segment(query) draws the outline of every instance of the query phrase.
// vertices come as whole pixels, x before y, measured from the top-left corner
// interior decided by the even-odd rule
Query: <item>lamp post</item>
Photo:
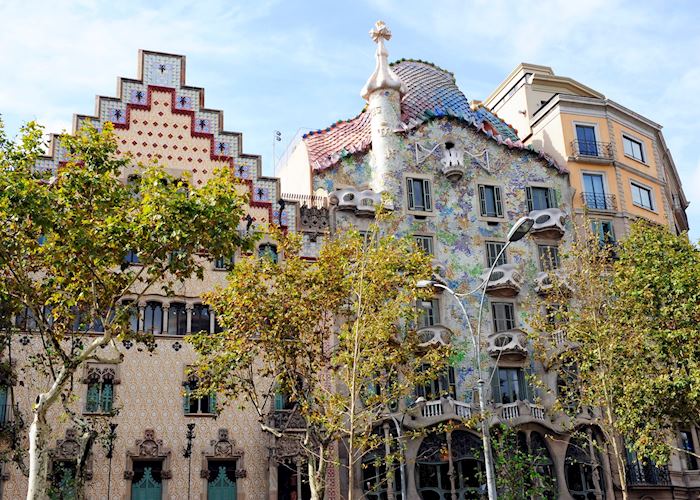
[[[118,424],[113,422],[109,424],[109,432],[106,437],[107,437],[106,446],[106,458],[108,458],[108,475],[107,496],[107,500],[111,499],[110,498],[111,490],[111,484],[112,462],[114,447],[114,443],[116,439],[116,429],[118,426]]]
[[[183,457],[188,459],[188,493],[187,498],[190,499],[191,487],[191,467],[192,445],[193,440],[195,437],[195,423],[187,423],[187,429],[186,433],[187,445],[183,451]]]
[[[401,495],[402,500],[406,500],[406,486],[405,463],[405,457],[402,449],[401,452],[401,461],[400,465],[401,477]],[[390,414],[387,415],[394,423],[397,433],[397,437],[400,443],[402,436],[402,430],[403,422],[410,407],[403,412],[402,420],[399,422],[394,415]],[[426,401],[424,397],[420,395],[412,405],[420,408],[423,406]]]
[[[481,364],[481,351],[480,346],[482,314],[487,287],[497,263],[502,255],[510,244],[523,238],[530,230],[534,224],[534,219],[527,217],[521,217],[513,226],[508,233],[506,243],[494,260],[484,281],[475,289],[465,294],[459,294],[450,288],[434,280],[421,280],[416,284],[420,288],[434,287],[443,289],[455,298],[464,316],[475,351],[475,361],[478,379],[477,386],[480,413],[482,424],[481,430],[484,452],[488,496],[489,500],[497,500],[497,493],[490,442],[489,428],[486,418],[486,412],[484,394],[484,382]],[[473,330],[468,313],[461,299],[462,296],[469,295],[479,290],[483,291],[480,299],[476,334]]]

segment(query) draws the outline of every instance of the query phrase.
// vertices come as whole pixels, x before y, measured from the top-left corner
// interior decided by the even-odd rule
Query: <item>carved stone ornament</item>
[[[57,440],[55,448],[49,450],[49,455],[51,459],[52,463],[65,462],[75,462],[80,458],[81,446],[78,440],[77,431],[75,428],[68,428],[65,433],[64,439]],[[83,477],[87,480],[91,480],[93,476],[92,463],[92,459],[89,454],[85,459]]]
[[[316,237],[317,235],[328,231],[329,223],[329,211],[327,207],[310,207],[303,205],[299,207],[300,213],[300,222],[302,231],[312,233]]]
[[[230,458],[237,459],[243,457],[244,453],[242,449],[236,447],[235,441],[229,438],[229,433],[228,429],[222,428],[218,430],[217,439],[210,441],[210,446],[204,453],[207,458]]]
[[[83,383],[93,383],[106,382],[115,385],[121,383],[117,376],[116,369],[114,366],[102,366],[94,364],[90,364],[87,368]]]
[[[170,479],[172,476],[169,466],[169,459],[171,454],[171,450],[163,446],[163,441],[156,438],[154,429],[145,429],[143,439],[135,440],[135,445],[127,450],[127,469],[124,473],[124,479],[133,479],[133,459],[154,459],[163,461],[161,475],[162,479]]]
[[[289,436],[284,436],[277,439],[272,450],[272,456],[276,461],[280,462],[303,455],[304,451],[302,447],[300,439]]]

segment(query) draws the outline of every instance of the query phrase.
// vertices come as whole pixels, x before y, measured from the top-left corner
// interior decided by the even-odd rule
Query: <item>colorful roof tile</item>
[[[430,63],[423,61],[404,59],[391,64],[393,70],[406,86],[407,91],[401,103],[402,130],[407,131],[435,118],[442,117],[452,117],[468,123],[498,142],[508,146],[531,150],[523,145],[518,136],[516,130],[483,106],[472,109],[468,100],[458,87],[453,74]],[[346,155],[367,150],[371,143],[370,117],[365,109],[353,119],[338,122],[324,129],[310,132],[302,136],[307,148],[310,164],[314,170],[322,170],[332,166]],[[548,156],[546,160],[561,171],[567,171],[554,163]]]

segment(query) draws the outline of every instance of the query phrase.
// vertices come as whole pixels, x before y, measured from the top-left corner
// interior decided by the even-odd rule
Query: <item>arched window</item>
[[[450,462],[452,462],[454,473],[454,492],[460,500],[480,499],[481,478],[485,477],[485,471],[482,459],[482,449],[480,439],[469,432],[457,430],[451,432],[451,443],[448,448],[447,435],[443,432],[428,435],[421,444],[416,459],[417,488],[421,499],[426,500],[451,500],[453,492],[449,474]]]
[[[114,381],[112,376],[108,374],[100,376],[95,375],[88,378],[88,383],[85,412],[90,413],[110,413],[113,407],[114,391]]]
[[[135,332],[139,331],[139,312],[137,307],[132,300],[122,300],[122,306],[128,308],[129,320],[129,328],[131,332]]]
[[[168,334],[173,335],[185,335],[187,332],[187,313],[185,303],[171,303],[169,308],[168,329]]]
[[[202,332],[200,331],[209,332],[210,330],[210,313],[209,309],[206,305],[198,304],[193,307],[192,313],[191,326],[191,332]]]
[[[390,485],[396,500],[403,500],[401,495],[402,473],[398,460],[393,460],[394,469],[391,475],[387,475],[386,461],[387,447],[395,454],[398,450],[394,425],[390,428],[378,427],[373,432],[377,439],[376,448],[368,452],[363,456],[362,465],[362,485],[366,500],[387,500]]]
[[[261,244],[258,248],[258,256],[262,258],[268,258],[274,263],[278,263],[278,254],[276,245],[265,243],[267,244]]]
[[[163,320],[163,311],[161,303],[157,302],[148,302],[145,307],[144,312],[144,332],[149,333],[158,334],[162,332]]]
[[[603,473],[599,454],[595,448],[595,441],[586,438],[578,437],[570,440],[565,459],[565,473],[567,486],[572,497],[576,500],[595,500],[599,498],[605,498],[605,491]]]
[[[425,385],[415,387],[415,393],[416,397],[423,397],[428,401],[440,399],[442,397],[450,397],[455,399],[456,395],[456,385],[455,372],[453,367],[450,366],[435,379]],[[423,365],[420,371],[424,371],[428,369],[428,365]]]

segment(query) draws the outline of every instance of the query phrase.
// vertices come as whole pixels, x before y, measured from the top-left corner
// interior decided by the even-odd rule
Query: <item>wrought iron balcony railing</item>
[[[573,140],[571,144],[574,157],[593,158],[608,160],[614,160],[612,144],[610,143],[595,141],[589,141]]]
[[[627,463],[627,481],[630,486],[645,486],[654,485],[667,486],[671,484],[669,472],[667,466],[661,467],[657,466],[651,463],[644,464],[637,462]]]
[[[581,194],[583,203],[590,209],[599,210],[612,211],[616,210],[615,195],[609,194],[604,194],[588,192],[582,192]]]

